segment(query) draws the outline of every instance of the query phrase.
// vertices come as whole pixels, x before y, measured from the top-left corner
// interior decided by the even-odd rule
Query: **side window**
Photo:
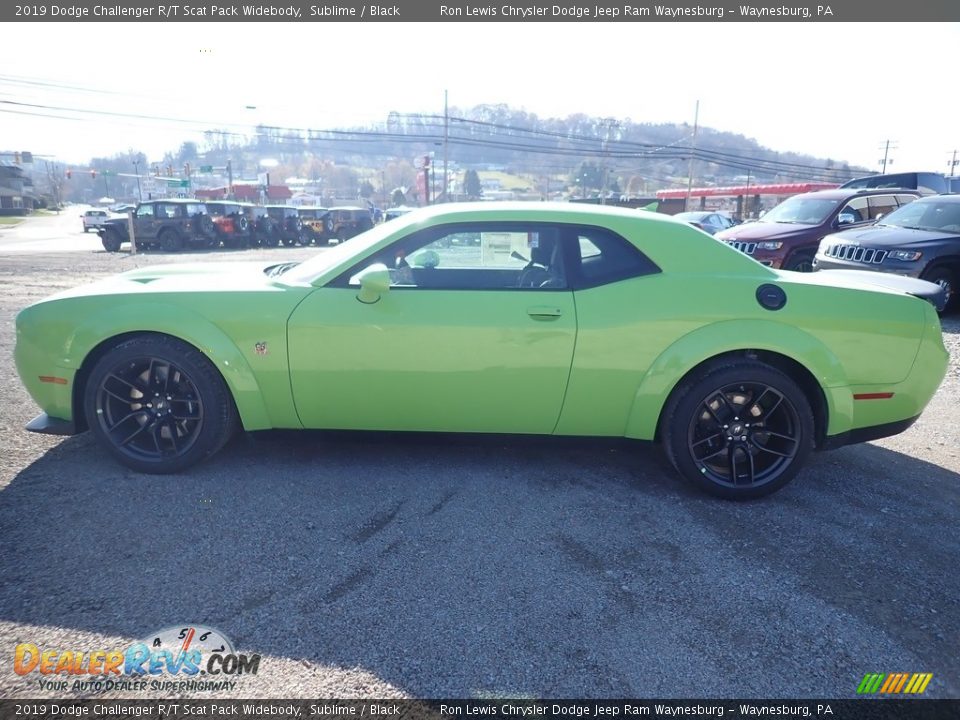
[[[346,275],[348,285],[358,285],[357,273],[374,263],[383,263],[390,270],[391,286],[401,288],[464,290],[562,290],[568,288],[565,264],[565,254],[558,226],[537,223],[479,222],[430,228],[405,237],[350,270]],[[343,276],[335,283],[342,284]]]
[[[895,196],[900,206],[905,205],[917,199],[917,197],[913,195],[902,194]]]
[[[839,224],[851,224],[865,222],[869,217],[868,197],[857,197],[849,201],[841,210],[838,216]]]
[[[136,217],[145,218],[152,218],[154,215],[154,205],[141,205],[137,210]]]
[[[625,279],[660,272],[659,268],[630,242],[608,230],[600,228],[581,228],[575,228],[578,252],[574,256],[575,266],[570,269],[571,284],[576,289],[583,289],[602,285]]]
[[[885,195],[881,196],[868,197],[869,209],[869,220],[877,220],[880,216],[884,216],[888,214],[898,207],[895,197],[891,195]]]

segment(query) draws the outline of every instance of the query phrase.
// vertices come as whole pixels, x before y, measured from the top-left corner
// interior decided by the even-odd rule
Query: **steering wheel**
[[[531,264],[526,267],[521,271],[517,285],[522,288],[528,287],[532,288],[539,287],[545,282],[550,280],[552,276],[550,272],[544,267],[539,265]]]

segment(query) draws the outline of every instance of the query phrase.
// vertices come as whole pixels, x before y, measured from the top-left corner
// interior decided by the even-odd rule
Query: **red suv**
[[[921,196],[917,190],[886,189],[878,190],[834,189],[812,192],[793,196],[770,210],[757,222],[746,223],[717,233],[716,238],[751,256],[762,264],[776,268],[808,272],[813,269],[813,260],[821,238],[833,232],[872,224],[883,216]]]

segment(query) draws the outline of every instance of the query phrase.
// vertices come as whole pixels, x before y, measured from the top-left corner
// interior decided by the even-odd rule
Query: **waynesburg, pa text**
[[[696,6],[682,7],[663,5],[641,5],[625,4],[618,6],[573,6],[551,5],[519,6],[509,5],[440,5],[439,12],[442,17],[471,17],[475,18],[494,17],[516,20],[560,18],[595,19],[609,19],[664,18],[668,19],[691,18],[704,18],[723,19],[725,15],[735,15],[747,19],[759,19],[790,18],[795,19],[828,18],[834,14],[830,5],[804,6],[767,6],[739,5],[731,7],[711,6]]]

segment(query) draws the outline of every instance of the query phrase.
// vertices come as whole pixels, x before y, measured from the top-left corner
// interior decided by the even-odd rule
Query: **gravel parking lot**
[[[0,628],[0,697],[75,697],[88,694],[40,689],[36,672],[24,678],[13,673],[13,649],[20,641],[63,650],[114,649],[168,626],[195,623],[218,628],[244,652],[263,654],[258,675],[239,677],[232,691],[166,693],[202,697],[851,697],[866,672],[931,672],[927,697],[960,697],[960,590],[958,524],[960,509],[960,316],[943,319],[952,360],[947,378],[925,414],[906,434],[818,455],[787,489],[766,500],[737,505],[708,498],[685,486],[649,448],[519,439],[515,441],[284,433],[242,435],[217,457],[183,476],[151,478],[115,465],[86,435],[64,439],[26,433],[22,427],[38,413],[13,368],[14,316],[24,306],[52,292],[147,263],[303,257],[316,251],[305,249],[179,255],[6,250],[10,231],[0,234]],[[144,697],[143,692],[113,691],[109,697]]]

